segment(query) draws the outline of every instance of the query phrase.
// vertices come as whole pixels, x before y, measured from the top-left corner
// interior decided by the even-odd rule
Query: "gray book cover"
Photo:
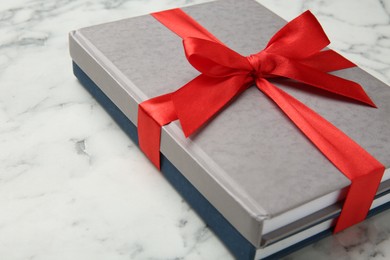
[[[276,105],[255,88],[249,88],[209,123],[194,135],[186,139],[181,131],[179,122],[175,122],[163,127],[161,151],[180,171],[244,237],[257,247],[263,246],[340,210],[340,204],[350,181],[329,162],[295,126]],[[170,31],[151,16],[147,15],[81,29],[70,33],[70,51],[73,60],[109,97],[133,123],[137,123],[138,104],[143,101],[176,90],[199,74],[186,60],[180,38]],[[300,89],[298,84],[274,83],[317,112],[353,139],[387,167],[379,193],[389,189],[390,143],[390,88],[358,67],[334,72],[334,74],[360,83],[378,107],[378,109],[320,93]],[[256,2],[249,0],[244,1],[224,0],[183,8],[192,17],[229,47],[245,56],[262,50],[269,40],[286,22],[276,15]]]

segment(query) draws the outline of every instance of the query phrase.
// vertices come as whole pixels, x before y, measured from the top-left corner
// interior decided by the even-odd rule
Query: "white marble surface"
[[[72,74],[67,44],[67,33],[71,30],[91,25],[177,6],[205,2],[205,0],[171,0],[167,1],[115,0],[84,1],[61,0],[51,1],[35,0],[0,1],[0,259],[231,259],[232,257],[218,240],[178,195],[94,100],[81,86]],[[311,9],[317,16],[332,41],[332,47],[338,50],[378,78],[390,85],[390,0],[343,0],[321,1],[259,0],[284,18],[290,19],[307,9]],[[390,210],[340,234],[330,237],[291,255],[285,259],[390,259]]]

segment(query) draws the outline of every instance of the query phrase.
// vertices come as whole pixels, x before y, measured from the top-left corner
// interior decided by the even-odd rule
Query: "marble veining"
[[[0,2],[0,247],[0,259],[233,259],[230,254],[182,199],[177,194],[93,99],[80,85],[71,73],[71,62],[68,52],[67,33],[74,29],[168,8],[204,2],[204,0],[168,0],[164,1],[116,0],[83,1],[61,0],[54,1],[32,0],[17,0]],[[390,81],[390,0],[369,0],[317,1],[259,0],[263,4],[286,19],[290,19],[310,8],[320,21],[331,40],[334,48],[389,85]],[[316,243],[285,258],[292,259],[390,259],[390,212],[385,212],[347,231]]]

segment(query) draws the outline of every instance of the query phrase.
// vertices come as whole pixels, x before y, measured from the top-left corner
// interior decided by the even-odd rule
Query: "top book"
[[[339,211],[350,181],[323,156],[270,99],[253,86],[243,93],[199,131],[188,139],[184,137],[179,123],[175,122],[163,127],[161,152],[232,225],[249,241],[256,247],[263,247],[293,233],[306,228]],[[81,29],[70,33],[70,48],[72,59],[98,86],[136,126],[138,104],[148,99],[176,90],[200,74],[186,60],[180,38],[151,16],[146,15]],[[390,142],[390,88],[358,67],[333,72],[333,74],[360,83],[378,107],[377,109],[308,88],[301,83],[277,80],[272,82],[314,110],[344,132],[385,165],[386,170],[379,193],[389,190]],[[255,53],[264,48],[269,40],[287,22],[256,2],[249,0],[242,1],[224,0],[183,8],[183,10],[233,50],[245,56]]]

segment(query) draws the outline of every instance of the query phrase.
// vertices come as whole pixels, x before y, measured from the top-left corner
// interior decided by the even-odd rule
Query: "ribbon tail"
[[[160,170],[160,153],[161,131],[161,127],[177,119],[173,104],[171,98],[171,93],[162,95],[143,102],[139,104],[138,115],[138,122],[137,126],[139,147],[155,166]]]
[[[364,220],[369,210],[382,178],[385,168],[383,165],[349,137],[315,112],[285,92],[279,89],[264,79],[260,79],[256,82],[259,89],[274,101],[282,110],[321,152],[352,182],[349,188],[340,216],[337,221],[334,231],[338,232]]]
[[[355,82],[315,69],[286,58],[281,56],[273,56],[274,61],[279,65],[273,70],[272,70],[271,74],[297,80],[298,81],[329,92],[362,102],[373,107],[377,107],[374,103],[366,93],[362,87],[362,86]]]
[[[233,99],[237,96],[249,86],[248,82],[249,78],[245,75],[239,75],[228,77],[209,77],[203,74],[201,74],[176,91],[172,93],[172,101],[183,131],[186,137],[190,136],[220,111]]]
[[[326,50],[314,54],[302,60],[300,60],[300,63],[312,68],[325,72],[329,72],[337,70],[349,68],[356,67],[356,65],[338,53],[332,50]]]

